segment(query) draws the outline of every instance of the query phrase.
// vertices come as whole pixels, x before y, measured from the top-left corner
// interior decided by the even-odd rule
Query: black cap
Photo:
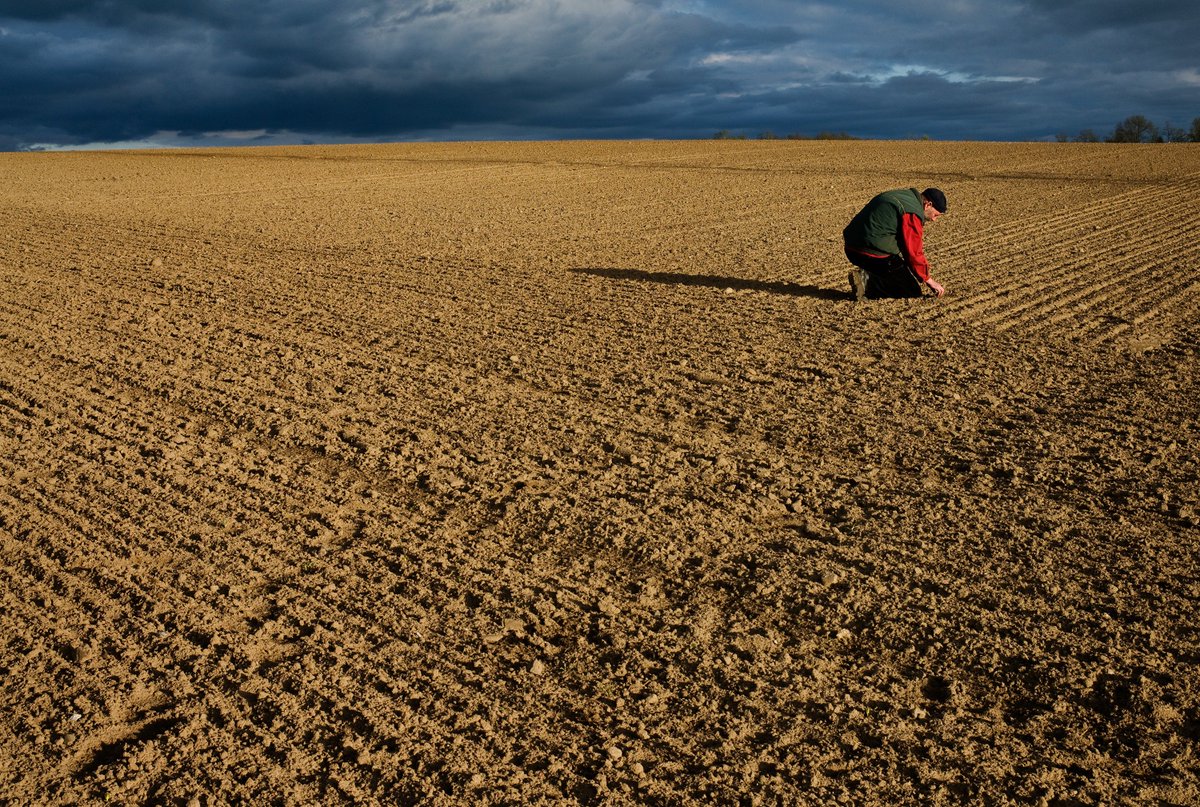
[[[947,207],[947,203],[945,195],[942,191],[936,188],[927,188],[922,194],[932,205],[939,213],[946,213]]]

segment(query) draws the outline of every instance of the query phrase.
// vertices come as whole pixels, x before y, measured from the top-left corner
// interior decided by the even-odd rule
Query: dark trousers
[[[923,285],[902,256],[897,255],[880,258],[859,253],[846,248],[845,253],[852,264],[864,270],[867,276],[867,288],[866,297],[871,298],[903,298],[923,296]]]

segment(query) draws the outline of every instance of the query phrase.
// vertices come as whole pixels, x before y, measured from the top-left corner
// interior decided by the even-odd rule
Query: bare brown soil
[[[1200,383],[1200,145],[711,142],[423,145],[109,154],[0,155],[0,665],[0,800],[13,803],[224,804],[319,803],[1200,804]],[[951,213],[928,229],[928,255],[950,295],[941,300],[851,302],[839,234],[844,223],[876,191],[940,185]]]

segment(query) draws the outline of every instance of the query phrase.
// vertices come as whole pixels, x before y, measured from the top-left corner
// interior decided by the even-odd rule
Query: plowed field
[[[719,142],[680,143],[441,144],[213,151],[0,155],[0,800],[15,803],[223,804],[250,803],[1197,804],[1200,800],[1200,323],[1200,145]],[[930,184],[946,190],[950,213],[927,229],[927,250],[945,299],[852,302],[839,233],[876,191]]]

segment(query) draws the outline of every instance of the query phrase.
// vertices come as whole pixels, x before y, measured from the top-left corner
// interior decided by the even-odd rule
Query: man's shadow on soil
[[[613,279],[659,283],[671,285],[706,287],[726,289],[760,291],[774,294],[830,300],[847,300],[850,296],[848,292],[786,282],[773,282],[707,275],[693,275],[669,272],[652,272],[638,269],[581,267],[570,269],[572,273],[593,275]]]

